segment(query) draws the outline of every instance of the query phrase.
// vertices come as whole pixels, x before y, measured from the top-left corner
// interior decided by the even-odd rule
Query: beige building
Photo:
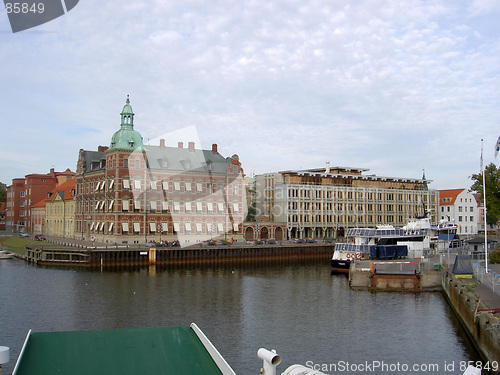
[[[430,213],[432,221],[436,221],[439,204],[439,195],[437,190],[429,190],[428,185],[431,181],[424,178],[407,178],[385,177],[364,174],[369,169],[342,167],[331,167],[328,162],[324,168],[301,170],[291,170],[264,174],[256,176],[255,198],[256,221],[279,223],[286,225],[288,238],[300,237],[332,238],[344,235],[347,228],[354,227],[373,227],[377,225],[392,225],[396,227],[405,225],[410,219]]]
[[[75,180],[69,180],[52,190],[45,201],[45,234],[51,236],[74,238],[75,216],[75,197],[76,193],[75,186]]]

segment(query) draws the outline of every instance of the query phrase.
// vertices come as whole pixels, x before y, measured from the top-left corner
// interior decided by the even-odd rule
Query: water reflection
[[[259,347],[276,348],[283,359],[279,371],[294,363],[335,363],[339,361],[358,362],[362,360],[413,363],[439,363],[477,359],[468,341],[440,293],[375,293],[364,291],[351,291],[344,276],[331,276],[329,264],[220,266],[200,268],[180,267],[155,267],[102,270],[39,268],[15,260],[0,263],[0,309],[2,320],[0,327],[0,344],[11,347],[11,358],[16,359],[28,330],[41,331],[105,329],[188,325],[195,321],[219,350],[238,374],[257,373],[262,365],[255,354]],[[10,373],[14,365],[14,360],[4,367],[4,373]]]

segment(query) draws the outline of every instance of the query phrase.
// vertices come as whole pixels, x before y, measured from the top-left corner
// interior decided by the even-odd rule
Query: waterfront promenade
[[[500,288],[500,286],[487,283],[482,283],[480,279],[487,280],[479,276],[476,272],[476,277],[468,278],[455,277],[444,265],[442,273],[442,286],[443,294],[452,307],[471,340],[474,344],[486,363],[500,363],[500,295],[497,288],[494,292],[493,287]],[[500,273],[500,264],[494,264],[487,267],[496,274]]]

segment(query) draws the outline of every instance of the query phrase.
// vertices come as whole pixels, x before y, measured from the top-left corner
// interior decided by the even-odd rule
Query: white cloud
[[[327,159],[333,164],[371,167],[371,173],[419,177],[423,167],[436,187],[464,187],[473,168],[480,138],[486,138],[493,145],[498,136],[500,32],[487,26],[497,22],[500,11],[496,2],[476,1],[471,6],[439,1],[338,1],[334,2],[262,1],[239,2],[217,1],[206,3],[198,1],[140,2],[124,6],[116,1],[100,2],[87,0],[67,14],[28,33],[3,34],[0,55],[3,66],[0,76],[2,87],[0,113],[9,142],[3,146],[6,153],[23,155],[16,145],[21,144],[32,153],[44,154],[38,164],[24,163],[36,170],[1,168],[0,180],[9,183],[12,178],[49,169],[51,164],[74,168],[79,148],[93,148],[107,143],[119,124],[119,114],[128,93],[136,115],[135,128],[146,138],[194,125],[204,146],[218,143],[222,155],[239,154],[246,171],[260,172],[323,165]]]

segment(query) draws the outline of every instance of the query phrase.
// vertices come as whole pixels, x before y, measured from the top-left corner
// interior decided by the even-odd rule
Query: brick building
[[[47,194],[58,185],[67,181],[73,178],[75,173],[68,169],[63,172],[55,172],[53,168],[46,174],[31,174],[27,175],[23,178],[17,178],[12,180],[12,185],[7,188],[7,194],[6,229],[13,232],[26,231],[32,234],[31,213],[31,206],[47,196]]]
[[[26,221],[27,219],[26,208],[27,210],[25,197],[26,193],[25,188],[25,182],[24,178],[14,178],[10,186],[7,187],[6,214],[6,231],[17,232],[26,229]]]
[[[182,245],[192,244],[211,237],[234,236],[241,234],[246,205],[243,178],[243,170],[237,154],[226,158],[218,153],[217,145],[213,144],[211,150],[196,149],[194,142],[189,142],[186,148],[181,141],[177,147],[166,147],[163,138],[157,146],[144,145],[140,133],[134,130],[134,114],[128,98],[121,114],[120,129],[113,135],[109,147],[100,146],[97,151],[80,150],[77,163],[76,190],[75,237],[85,239],[95,238],[98,242],[123,244],[140,243],[163,239],[179,239]]]

